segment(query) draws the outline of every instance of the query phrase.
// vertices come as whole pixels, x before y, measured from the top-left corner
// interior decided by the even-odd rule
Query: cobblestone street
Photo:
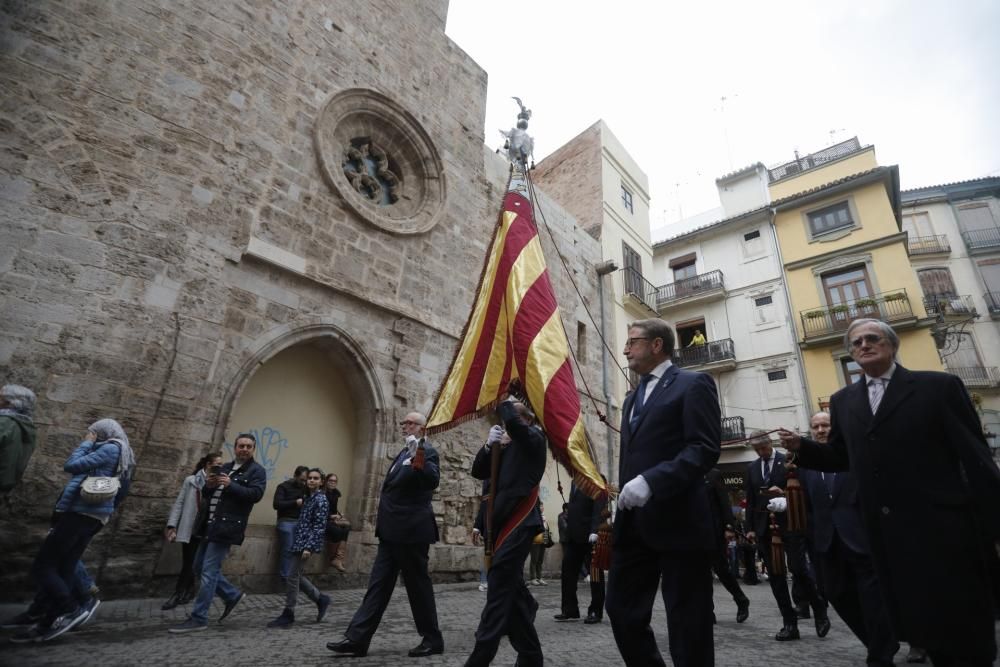
[[[77,666],[81,664],[122,665],[329,664],[370,666],[431,665],[461,666],[472,649],[474,632],[485,596],[473,582],[435,586],[438,612],[446,644],[444,655],[418,659],[407,658],[407,651],[418,644],[404,590],[400,583],[365,659],[338,659],[324,647],[327,641],[338,640],[365,592],[361,589],[333,591],[334,604],[323,624],[314,624],[314,606],[300,603],[298,621],[291,629],[271,630],[264,625],[280,613],[283,603],[280,595],[249,595],[223,626],[212,621],[207,631],[181,636],[168,635],[166,628],[185,619],[186,609],[160,612],[160,599],[108,600],[99,609],[97,618],[84,628],[46,644],[15,645],[7,642],[7,631],[0,646],[0,663],[7,665]],[[865,650],[832,612],[833,628],[825,639],[817,638],[811,621],[801,621],[802,640],[785,644],[772,640],[781,623],[767,583],[744,588],[751,600],[751,618],[741,626],[735,622],[735,606],[719,584],[714,587],[718,622],[715,631],[717,666],[751,666],[777,664],[840,666],[864,664]],[[559,612],[559,584],[553,579],[548,586],[531,588],[540,604],[536,625],[545,653],[546,665],[560,667],[622,665],[607,619],[599,625],[554,622],[553,615]],[[660,647],[670,665],[662,601],[658,601],[653,620]],[[505,639],[494,665],[512,665],[516,656]],[[23,607],[0,604],[0,612],[5,618]],[[587,587],[580,585],[581,606],[586,606]],[[905,648],[896,658],[896,664],[904,664]],[[217,605],[209,617],[216,619],[220,610]]]

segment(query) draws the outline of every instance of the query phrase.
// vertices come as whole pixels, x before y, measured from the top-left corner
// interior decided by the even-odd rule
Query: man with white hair
[[[328,649],[343,657],[361,657],[365,655],[391,598],[398,576],[402,575],[415,625],[423,641],[407,653],[411,657],[423,657],[443,653],[444,645],[438,622],[433,588],[428,569],[430,544],[436,542],[439,537],[431,501],[440,480],[438,452],[424,436],[426,419],[421,413],[410,412],[400,424],[405,445],[394,458],[382,486],[377,514],[375,535],[380,539],[365,596],[344,634],[343,640],[326,644]]]
[[[830,403],[831,429],[827,445],[783,429],[780,435],[785,447],[797,453],[800,466],[828,472],[849,471],[857,478],[859,505],[875,571],[896,638],[925,646],[934,665],[991,665],[997,656],[990,568],[1000,530],[1000,476],[983,434],[982,426],[968,393],[959,377],[945,373],[905,369],[896,359],[900,344],[897,333],[885,322],[868,318],[852,321],[844,338],[845,347],[864,372],[864,379],[833,394]]]
[[[36,439],[36,430],[32,417],[36,400],[35,394],[29,389],[21,385],[7,384],[0,389],[0,494],[5,505],[7,497],[22,477],[35,447]]]

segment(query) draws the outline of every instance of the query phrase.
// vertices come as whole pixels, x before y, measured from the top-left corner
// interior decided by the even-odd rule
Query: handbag
[[[543,544],[545,548],[551,548],[554,544],[551,532],[548,528],[545,528],[543,534]]]
[[[80,489],[80,497],[85,503],[92,504],[101,504],[114,498],[119,492],[121,485],[119,477],[89,476],[82,482]]]

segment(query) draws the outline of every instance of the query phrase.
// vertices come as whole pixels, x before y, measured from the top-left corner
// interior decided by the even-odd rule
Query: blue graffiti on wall
[[[254,435],[257,440],[254,457],[257,463],[264,467],[269,482],[272,478],[282,451],[289,447],[288,440],[281,435],[280,431],[269,426],[258,429],[251,429],[244,431]],[[230,458],[235,458],[233,445],[227,441],[224,445],[224,449]]]

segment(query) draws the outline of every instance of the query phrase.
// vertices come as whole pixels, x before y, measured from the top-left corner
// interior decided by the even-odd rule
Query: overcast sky
[[[503,144],[498,129],[512,127],[518,107],[509,97],[518,95],[534,113],[529,130],[535,139],[537,161],[602,117],[649,178],[653,228],[718,206],[714,178],[757,161],[772,166],[854,136],[864,144],[874,144],[880,165],[899,164],[902,189],[1000,174],[1000,2],[993,0],[880,0],[732,2],[537,0],[531,3],[488,0],[450,0],[447,34],[489,73],[485,141],[493,147]]]

